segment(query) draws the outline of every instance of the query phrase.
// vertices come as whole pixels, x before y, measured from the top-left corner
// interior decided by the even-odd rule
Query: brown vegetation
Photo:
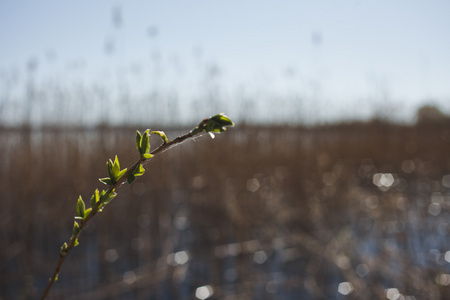
[[[147,165],[147,173],[132,186],[121,187],[116,198],[89,226],[64,266],[49,299],[194,299],[197,287],[209,285],[213,292],[212,299],[338,299],[348,292],[348,299],[382,299],[398,292],[408,299],[449,299],[450,269],[450,243],[446,237],[449,231],[450,187],[450,142],[450,126],[446,122],[404,126],[374,121],[370,123],[358,123],[313,127],[237,127],[211,141],[207,135],[168,151]],[[103,128],[95,130],[3,130],[0,134],[1,167],[0,194],[0,231],[2,243],[0,250],[0,289],[5,298],[33,298],[40,293],[52,271],[61,245],[71,235],[76,199],[80,193],[87,200],[96,188],[102,188],[97,178],[106,176],[105,161],[117,154],[123,167],[136,160],[134,141],[135,128]]]

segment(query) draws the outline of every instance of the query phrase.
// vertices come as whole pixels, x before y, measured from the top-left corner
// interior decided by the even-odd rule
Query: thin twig
[[[46,298],[53,284],[57,279],[61,267],[67,255],[74,246],[81,232],[89,221],[99,210],[100,205],[102,205],[100,200],[92,209],[88,216],[83,220],[81,220],[79,225],[80,229],[77,234],[72,235],[66,249],[64,251],[60,251],[59,258],[53,273],[40,299],[42,300]],[[163,143],[149,154],[155,155],[159,154],[184,141],[189,138],[193,137],[195,135],[192,131],[188,133],[183,135],[182,135],[167,143]],[[147,160],[141,156],[139,160],[132,165],[123,176],[112,185],[108,188],[107,193],[110,193],[114,191],[116,187],[120,186],[126,179],[130,173],[134,171],[140,164]]]
[[[168,143],[167,138],[163,132],[153,132],[160,135],[165,142],[151,152],[151,156],[146,155],[150,145],[144,145],[145,151],[142,153],[137,139],[137,147],[141,154],[139,160],[135,163],[119,178],[115,178],[110,174],[110,178],[107,178],[111,184],[104,194],[102,191],[102,198],[105,194],[109,201],[115,196],[114,190],[126,181],[129,175],[134,175],[137,168],[147,160],[156,155],[163,152],[180,143],[202,132],[208,132],[214,137],[213,132],[222,132],[226,130],[225,126],[234,126],[234,123],[224,114],[220,114],[204,119],[200,124],[189,132],[176,138]],[[88,215],[84,215],[84,203],[80,197],[79,201],[82,205],[82,212],[78,212],[80,214],[77,218],[72,235],[68,244],[64,243],[59,254],[59,258],[53,273],[40,299],[42,300],[46,298],[53,284],[57,279],[61,267],[66,257],[73,247],[78,244],[78,238],[85,226],[100,209],[102,205],[106,205],[108,203],[100,200],[95,202]],[[149,143],[148,138],[148,129],[146,132],[146,142]],[[108,172],[111,172],[109,162],[108,164]],[[138,137],[142,137],[138,131]],[[114,161],[114,168],[117,166]],[[96,191],[96,197],[99,193]],[[116,160],[118,165],[117,155]],[[77,210],[78,211],[78,203]]]

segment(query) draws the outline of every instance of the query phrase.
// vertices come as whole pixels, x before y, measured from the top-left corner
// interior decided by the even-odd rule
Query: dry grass
[[[80,239],[80,245],[70,254],[50,295],[55,299],[192,299],[197,287],[210,284],[214,292],[212,299],[340,299],[339,283],[350,282],[354,290],[346,297],[350,299],[386,298],[386,289],[395,288],[408,299],[449,299],[450,268],[445,255],[450,248],[447,236],[449,229],[450,189],[442,177],[450,172],[450,124],[424,124],[412,127],[375,122],[344,124],[316,127],[264,127],[239,126],[212,140],[204,136],[167,152],[148,164],[148,172],[131,187],[120,187],[117,198],[95,219]],[[97,178],[106,176],[105,161],[117,154],[123,167],[136,159],[134,144],[135,128],[104,128],[95,130],[47,130],[38,133],[28,130],[3,130],[0,134],[1,167],[0,194],[1,273],[0,288],[4,298],[35,298],[44,287],[56,261],[60,245],[70,237],[78,194],[88,200],[95,188],[102,187]],[[372,182],[375,173],[392,174],[395,181],[390,187],[378,187]]]

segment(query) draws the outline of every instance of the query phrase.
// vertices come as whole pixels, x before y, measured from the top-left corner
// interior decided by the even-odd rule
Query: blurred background
[[[450,228],[450,40],[448,35],[450,3],[443,1],[344,1],[337,3],[322,1],[225,1],[200,2],[76,1],[0,1],[0,206],[0,299],[36,299],[44,289],[57,261],[60,245],[71,237],[76,200],[80,194],[87,202],[96,188],[103,188],[97,178],[106,176],[105,161],[117,154],[123,167],[131,165],[138,157],[134,142],[136,129],[164,130],[171,139],[195,127],[203,118],[224,111],[237,125],[212,141],[206,134],[160,155],[147,165],[147,172],[131,186],[120,187],[117,198],[82,232],[79,245],[68,256],[48,299],[450,299],[450,243],[447,238]],[[160,142],[157,138],[150,140],[154,149]]]

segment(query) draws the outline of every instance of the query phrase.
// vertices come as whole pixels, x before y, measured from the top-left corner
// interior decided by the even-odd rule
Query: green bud
[[[80,227],[78,223],[78,222],[75,221],[74,224],[73,230],[73,234],[74,236],[78,235],[80,231]]]
[[[85,218],[84,217],[85,213],[85,205],[84,201],[83,201],[81,196],[79,196],[77,203],[77,217]]]

